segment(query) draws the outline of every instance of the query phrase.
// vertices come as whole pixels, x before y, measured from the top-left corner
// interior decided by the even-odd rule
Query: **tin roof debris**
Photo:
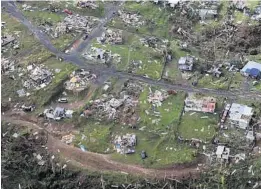
[[[71,134],[67,135],[62,136],[62,137],[61,141],[67,144],[71,144],[75,138],[75,135]]]
[[[148,97],[148,102],[153,104],[156,108],[157,107],[161,106],[162,102],[166,99],[168,98],[168,93],[166,91],[160,90],[162,91],[156,90],[154,93],[152,92],[151,91]]]
[[[17,93],[19,97],[22,97],[26,96],[26,93],[24,89],[19,89],[21,90],[17,90]]]
[[[185,105],[184,110],[187,111],[196,111],[209,113],[213,113],[215,112],[216,102],[216,98],[212,97],[208,97],[196,98],[193,94],[189,94],[187,98],[185,100]]]
[[[108,120],[114,120],[124,125],[127,125],[132,127],[136,125],[136,124],[139,119],[139,117],[136,111],[136,109],[138,102],[138,97],[142,89],[141,85],[137,83],[134,83],[128,82],[126,83],[125,83],[122,89],[118,94],[114,95],[110,94],[111,95],[104,94],[98,99],[91,101],[91,104],[87,106],[85,110],[81,115],[84,116],[89,117],[93,116],[96,119],[101,120],[99,119]]]
[[[123,42],[122,30],[114,29],[109,29],[107,28],[105,32],[103,32],[102,36],[97,38],[97,40],[99,43],[106,44],[122,44]]]
[[[121,136],[116,136],[114,142],[115,148],[118,153],[123,154],[128,154],[135,153],[135,149],[136,143],[137,142],[136,135],[134,134],[129,134],[128,132],[128,134]]]
[[[86,89],[92,81],[93,81],[98,77],[94,74],[90,73],[90,72],[83,69],[75,71],[70,75],[70,76],[69,80],[65,82],[65,87],[67,90],[78,91],[78,92]]]
[[[28,66],[27,67],[28,78],[29,77],[27,80],[23,81],[23,86],[27,89],[33,89],[37,90],[41,89],[45,87],[51,83],[53,77],[53,73],[47,68],[42,64],[38,65],[32,64]]]
[[[98,23],[100,21],[97,18],[89,16],[83,16],[76,14],[70,15],[70,14],[66,16],[63,21],[56,24],[56,26],[55,26],[52,24],[47,22],[43,23],[39,26],[42,30],[53,38],[57,38],[62,35],[66,33],[74,32],[78,32],[79,33],[84,31],[89,34]]]
[[[45,109],[43,113],[46,119],[52,119],[58,121],[62,119],[63,118],[72,118],[73,112],[72,110],[68,110],[64,108],[58,107],[54,108],[56,109],[51,108],[49,109]]]
[[[15,61],[11,61],[5,58],[1,58],[1,73],[9,74],[9,73],[14,71],[15,69]]]
[[[14,42],[16,38],[11,35],[5,35],[1,36],[1,45],[2,47],[10,43]]]
[[[141,15],[134,13],[127,12],[123,11],[119,11],[119,16],[126,25],[138,28],[138,27],[142,27],[140,26],[145,25],[145,20],[143,20]]]
[[[98,2],[92,1],[78,1],[77,4],[78,7],[84,8],[88,8],[95,9],[99,7],[100,6],[96,3]]]

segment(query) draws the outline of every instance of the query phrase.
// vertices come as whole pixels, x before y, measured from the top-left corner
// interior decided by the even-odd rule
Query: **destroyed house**
[[[178,62],[178,68],[183,71],[192,71],[193,66],[194,62],[194,58],[189,56],[185,56],[187,57],[181,57]]]
[[[261,78],[261,63],[258,63],[253,61],[249,61],[241,70],[242,71],[240,71],[242,75],[247,76],[258,79]]]
[[[1,39],[1,45],[2,47],[14,41],[15,39],[13,36],[9,35],[5,36],[2,36]]]
[[[242,129],[246,129],[248,127],[253,114],[253,108],[249,107],[248,106],[235,103],[233,103],[229,111],[229,116],[228,120],[230,121],[231,126],[237,127]]]
[[[54,117],[63,117],[65,113],[65,109],[60,107],[56,107],[53,113]]]
[[[199,16],[201,20],[209,19],[213,19],[217,17],[218,13],[217,10],[205,9],[199,9],[198,12],[199,12]]]
[[[204,97],[199,99],[192,97],[187,97],[185,100],[185,105],[184,110],[187,111],[195,111],[207,113],[214,113],[216,105],[216,99],[212,97]]]

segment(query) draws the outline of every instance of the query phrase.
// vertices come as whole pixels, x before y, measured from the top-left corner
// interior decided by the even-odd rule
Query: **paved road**
[[[124,2],[125,1],[120,1],[113,4],[109,4],[109,6],[107,7],[105,7],[105,14],[104,18],[101,19],[101,21],[95,29],[91,32],[86,40],[81,40],[79,46],[72,50],[71,53],[79,53],[83,51],[89,45],[92,40],[93,39],[101,36],[104,31],[104,26],[115,16],[113,13],[118,11],[120,8],[120,7]]]
[[[63,57],[64,61],[73,63],[81,68],[85,68],[97,73],[103,77],[103,78],[113,76],[117,76],[121,78],[127,79],[131,79],[143,82],[151,85],[160,86],[169,89],[186,91],[187,92],[197,92],[205,94],[221,96],[227,97],[233,99],[241,98],[248,99],[261,100],[261,94],[257,92],[241,91],[231,91],[219,90],[204,88],[193,88],[190,86],[173,84],[164,80],[159,81],[137,75],[132,74],[124,72],[118,71],[111,67],[109,68],[99,64],[87,64],[86,60],[82,59],[79,55],[74,53],[72,54],[66,54],[56,49],[51,43],[49,39],[46,34],[41,31],[25,18],[23,15],[12,2],[2,2],[2,6],[5,6],[8,12],[23,24],[32,32],[33,32],[37,39],[48,49],[58,57]],[[91,41],[86,41],[77,49],[81,51],[83,47],[87,45]],[[108,12],[108,18],[111,18],[114,9],[110,9]]]

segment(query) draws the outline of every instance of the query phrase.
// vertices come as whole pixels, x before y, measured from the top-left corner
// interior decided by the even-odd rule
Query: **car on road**
[[[59,98],[58,101],[60,103],[68,103],[68,102],[67,98]]]
[[[72,15],[72,12],[70,10],[66,9],[64,9],[63,12],[68,14],[71,15]]]

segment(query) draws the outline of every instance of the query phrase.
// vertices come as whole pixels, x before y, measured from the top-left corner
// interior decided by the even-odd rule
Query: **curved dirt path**
[[[183,167],[173,168],[171,167],[159,169],[154,169],[144,168],[138,165],[133,165],[117,162],[111,159],[110,155],[101,154],[90,152],[84,152],[77,148],[66,144],[55,138],[49,133],[48,137],[48,141],[46,145],[49,151],[59,155],[63,158],[67,159],[75,166],[82,168],[86,168],[91,170],[105,172],[110,171],[136,175],[146,177],[164,179],[162,178],[177,179],[195,178],[199,176],[200,172],[195,166],[191,167]],[[13,117],[2,116],[2,120],[8,122],[18,125],[26,126],[33,129],[44,129],[32,121],[19,120]]]

